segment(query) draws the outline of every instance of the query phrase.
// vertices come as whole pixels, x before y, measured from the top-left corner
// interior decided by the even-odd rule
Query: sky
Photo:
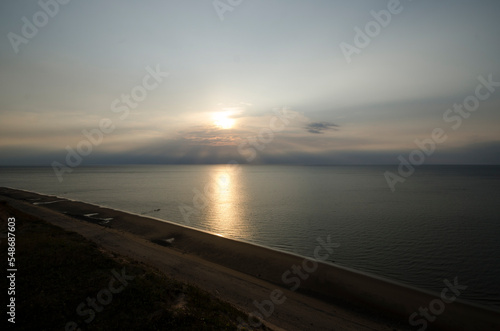
[[[72,167],[82,164],[206,164],[235,162],[249,164],[398,164],[402,158],[428,164],[500,164],[500,34],[500,1],[427,0],[351,1],[246,0],[110,1],[55,0],[23,1],[7,0],[0,3],[0,165],[55,165]]]

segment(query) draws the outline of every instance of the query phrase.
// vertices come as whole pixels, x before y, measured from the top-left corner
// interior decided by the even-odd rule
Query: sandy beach
[[[196,285],[247,312],[262,317],[272,329],[299,330],[419,330],[424,324],[410,325],[408,320],[411,314],[439,299],[441,294],[434,294],[338,266],[317,261],[307,260],[302,257],[226,238],[167,222],[75,201],[18,190],[0,188],[0,199],[19,211],[35,216],[65,229],[79,233],[106,249],[152,265],[172,277]],[[447,303],[444,310],[431,322],[426,323],[427,330],[500,330],[500,313],[456,299],[451,303]],[[327,237],[318,239],[317,253],[319,260],[336,246]],[[256,318],[244,324],[261,323]]]

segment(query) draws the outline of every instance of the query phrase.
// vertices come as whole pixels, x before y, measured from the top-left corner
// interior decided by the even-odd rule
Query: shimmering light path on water
[[[57,195],[151,216],[210,231],[228,237],[243,240],[312,257],[317,237],[328,235],[341,246],[332,255],[332,262],[394,279],[420,287],[437,291],[442,288],[443,280],[456,277],[468,287],[460,297],[484,304],[500,306],[500,286],[497,279],[500,274],[500,208],[497,203],[500,192],[500,167],[464,166],[422,166],[392,194],[382,174],[389,167],[377,166],[324,167],[281,166],[169,166],[82,167],[67,175],[62,183],[58,182],[50,168],[1,168],[0,185]]]

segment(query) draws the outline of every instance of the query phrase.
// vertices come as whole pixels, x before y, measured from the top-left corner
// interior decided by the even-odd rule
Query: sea
[[[156,218],[206,231],[230,238],[257,244],[311,258],[320,238],[327,239],[339,245],[330,256],[328,262],[393,280],[430,291],[441,292],[447,280],[466,286],[458,298],[500,310],[500,166],[419,166],[412,174],[396,184],[394,193],[390,188],[384,173],[388,171],[398,174],[397,166],[313,166],[245,165],[136,165],[79,167],[63,175],[61,183],[51,167],[0,167],[0,185],[73,199]]]

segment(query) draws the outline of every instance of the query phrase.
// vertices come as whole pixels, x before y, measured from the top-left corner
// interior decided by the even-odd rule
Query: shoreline
[[[180,224],[153,216],[140,214],[107,206],[55,195],[51,195],[34,191],[19,189],[5,186],[0,188],[0,196],[2,195],[1,190],[5,188],[14,191],[20,191],[29,194],[34,194],[48,198],[53,198],[86,205],[118,213],[131,215],[139,218],[150,219],[173,226],[187,229],[232,241],[237,243],[241,243],[259,247],[271,251],[287,255],[291,255],[301,259],[313,260],[313,258],[306,256],[272,247],[270,247],[241,239],[228,238],[216,233],[204,229],[200,229],[186,225]],[[391,279],[364,271],[337,264],[329,261],[319,261],[322,263],[347,271],[363,275],[371,278],[378,279],[385,282],[392,283],[397,286],[407,287],[413,290],[425,292],[430,295],[437,295],[437,293]],[[85,216],[96,221],[101,219],[93,217],[95,213],[88,213],[90,214],[76,215],[72,215],[72,217],[77,217]],[[488,307],[474,302],[464,301],[467,303],[478,306],[479,308],[492,309]],[[48,203],[42,203],[38,204],[35,202],[32,204],[43,206],[46,204],[54,203],[60,201],[51,201]],[[158,242],[157,244],[162,244]]]
[[[239,273],[233,277],[244,277],[240,274],[253,278],[251,282],[271,284],[267,288],[282,290],[288,296],[305,296],[325,303],[326,316],[340,307],[347,307],[346,311],[359,310],[350,319],[362,319],[366,324],[366,315],[376,319],[382,316],[382,324],[389,325],[388,321],[394,321],[403,329],[412,329],[407,319],[421,307],[428,307],[433,300],[439,299],[439,295],[380,277],[333,264],[310,260],[302,256],[219,236],[215,234],[143,215],[139,215],[61,197],[49,196],[33,192],[8,188],[0,188],[0,198],[7,200],[10,205],[26,213],[47,214],[42,218],[49,218],[49,222],[64,225],[68,228],[93,228],[92,231],[118,232],[130,239],[132,236],[141,238],[163,253],[193,258],[205,261]],[[486,330],[500,329],[500,313],[490,308],[458,299],[451,303],[447,303],[443,312],[429,325],[430,329],[460,330],[479,329]],[[270,316],[271,322],[280,325],[280,309],[290,304],[288,300],[276,307],[276,312]],[[260,297],[250,294],[240,300],[247,303],[245,308],[252,307],[251,301]],[[292,274],[292,266],[301,266],[309,273]],[[317,249],[323,256],[328,250],[328,238],[322,238],[323,250]],[[106,223],[99,225],[97,219],[111,219]],[[85,216],[96,213],[100,217]],[[71,221],[69,217],[83,222]],[[264,291],[267,295],[268,301],[270,291]],[[58,214],[60,220],[55,222]],[[173,239],[170,243],[163,241]]]
[[[9,278],[20,285],[18,293],[8,293],[16,305],[9,305],[8,320],[22,330],[79,330],[84,329],[115,330],[150,330],[167,329],[197,330],[202,329],[225,330],[236,330],[240,319],[249,318],[243,311],[200,288],[167,276],[155,267],[109,250],[74,231],[69,231],[14,208],[4,201],[0,199],[0,222],[3,228],[13,224],[20,240],[15,244],[17,265],[22,268],[19,274],[14,273],[14,277],[9,273]],[[0,245],[4,253],[9,246],[4,240]],[[270,331],[268,327],[262,326],[258,331]]]

